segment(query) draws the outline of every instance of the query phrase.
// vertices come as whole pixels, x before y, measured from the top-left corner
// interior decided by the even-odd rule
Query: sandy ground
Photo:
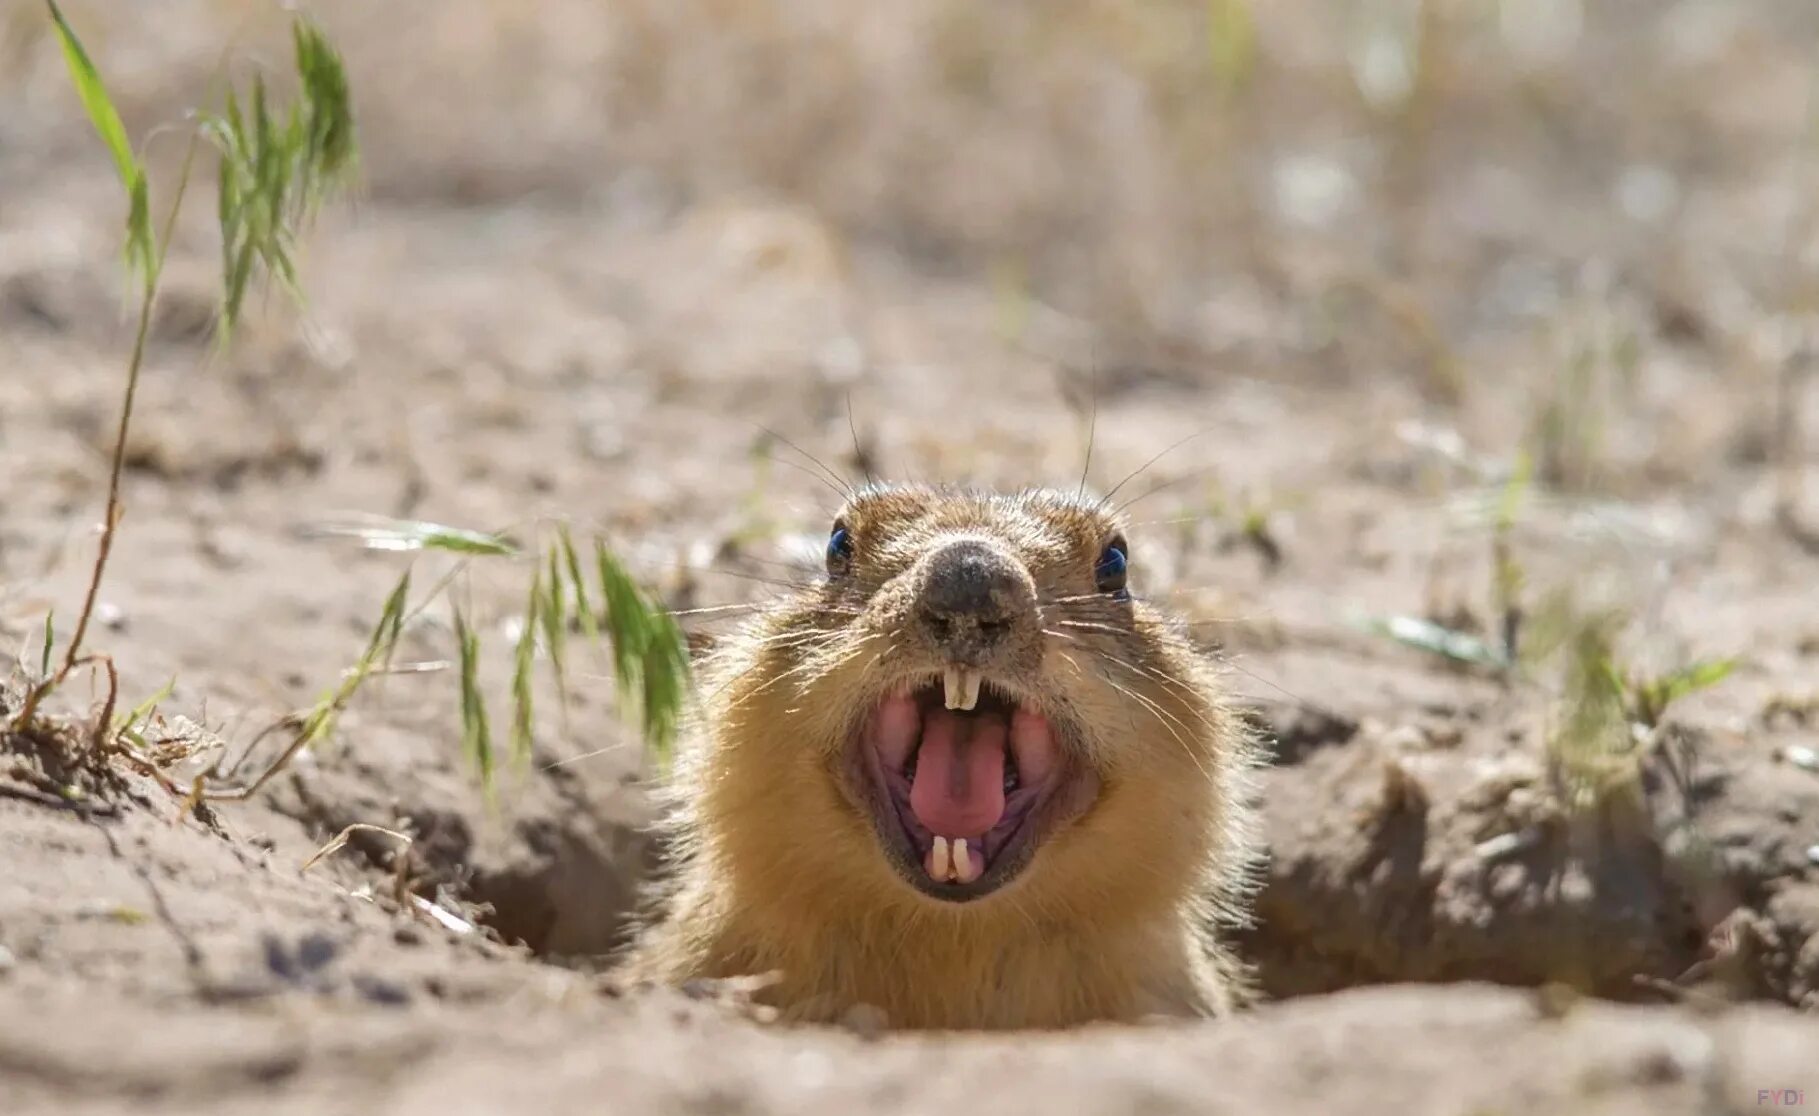
[[[621,990],[601,971],[650,860],[639,748],[613,712],[604,661],[580,664],[568,717],[542,720],[533,764],[488,808],[462,755],[449,673],[388,676],[263,796],[202,823],[139,775],[86,809],[0,793],[0,1106],[10,1112],[827,1111],[1751,1112],[1819,1087],[1819,774],[1811,771],[1819,649],[1812,450],[1810,86],[1819,22],[1805,4],[1536,4],[1527,23],[1485,5],[1272,6],[1239,56],[1207,48],[1206,18],[1264,5],[1083,5],[1066,15],[925,0],[865,16],[837,4],[444,3],[316,7],[348,57],[366,146],[361,197],[324,215],[306,251],[307,311],[266,313],[224,354],[207,337],[217,279],[206,198],[182,225],[151,345],[126,475],[127,512],[93,643],[117,659],[127,702],[176,680],[164,707],[239,749],[336,679],[408,560],[310,531],[350,511],[522,530],[556,516],[604,533],[677,608],[748,601],[810,570],[835,497],[766,426],[841,471],[1006,486],[1079,483],[1092,416],[1091,483],[1132,497],[1134,577],[1187,616],[1278,748],[1263,789],[1272,862],[1246,947],[1275,1001],[1232,1023],[1044,1036],[902,1038],[765,1026],[727,989]],[[13,0],[0,41],[0,640],[28,660],[50,609],[65,638],[88,571],[129,330],[114,264],[121,205],[31,4]],[[1741,656],[1733,676],[1674,705],[1626,811],[1566,811],[1546,757],[1562,694],[1552,674],[1515,684],[1389,643],[1356,621],[1397,614],[1493,629],[1490,512],[1520,451],[1539,468],[1510,536],[1534,603],[1558,587],[1621,613],[1624,664],[1646,674],[1707,657]],[[269,14],[194,0],[150,16],[70,5],[139,136],[200,101],[231,30],[257,64],[282,66]],[[487,920],[487,933],[455,933],[391,901],[391,841],[369,835],[303,874],[309,854],[351,822],[410,829],[420,894]],[[523,569],[481,566],[464,587],[500,682]],[[411,660],[454,657],[447,608],[431,608],[406,635]],[[14,740],[0,760],[0,788],[28,786],[43,761]],[[164,137],[150,151],[166,173],[181,144]]]

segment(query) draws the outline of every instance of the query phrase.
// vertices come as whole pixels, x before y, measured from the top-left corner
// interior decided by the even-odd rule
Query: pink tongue
[[[919,822],[937,836],[976,838],[995,826],[1004,814],[1005,800],[1003,791],[1007,730],[1004,719],[992,716],[961,717],[949,710],[933,710],[926,716],[914,780],[911,787],[910,805]]]

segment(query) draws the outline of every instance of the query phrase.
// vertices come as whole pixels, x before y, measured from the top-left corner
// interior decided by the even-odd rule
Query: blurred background
[[[1363,579],[1349,600],[1320,583],[1309,620],[1355,605],[1413,611],[1445,592],[1452,536],[1483,529],[1439,507],[1528,475],[1577,543],[1566,569],[1706,566],[1737,524],[1806,553],[1818,12],[1800,1],[1375,0],[1052,5],[924,0],[871,10],[816,0],[311,5],[348,60],[362,147],[361,188],[303,243],[304,315],[272,310],[228,356],[209,351],[216,234],[207,189],[185,210],[155,334],[133,460],[147,497],[232,533],[345,509],[479,524],[522,520],[528,509],[631,527],[653,570],[726,541],[819,533],[831,499],[764,425],[848,473],[1009,485],[1060,483],[1079,476],[1096,414],[1091,482],[1104,490],[1172,444],[1143,480],[1167,487],[1140,509],[1184,543],[1145,564],[1154,593],[1191,571],[1246,611],[1296,610],[1294,587],[1258,602],[1266,571],[1201,554],[1200,529],[1316,531],[1316,553],[1287,548],[1305,571]],[[94,499],[129,323],[115,269],[121,204],[37,3],[9,0],[0,39],[0,416],[11,471],[0,561],[13,577],[50,563],[43,527]],[[188,112],[218,106],[223,80],[283,83],[289,13],[279,4],[171,0],[123,9],[71,0],[70,11],[154,169],[154,207],[166,204]]]
[[[1374,757],[1406,750],[1467,807],[1428,833],[1442,860],[1529,824],[1511,788],[1544,783],[1542,755],[1572,679],[1513,687],[1481,660],[1498,649],[1513,602],[1566,594],[1610,613],[1624,670],[1655,678],[1701,661],[1744,656],[1736,671],[1682,706],[1710,752],[1750,767],[1721,846],[1749,862],[1751,903],[1768,904],[1765,880],[1810,878],[1811,812],[1785,815],[1773,757],[1805,731],[1819,646],[1812,322],[1819,285],[1819,8],[1806,0],[1148,0],[906,0],[320,1],[307,6],[347,57],[363,154],[357,196],[326,209],[298,255],[309,303],[296,313],[275,297],[227,351],[211,344],[218,250],[206,188],[179,224],[128,459],[128,517],[103,604],[129,690],[178,677],[175,700],[229,735],[304,701],[351,655],[397,572],[396,562],[305,536],[322,517],[356,511],[497,529],[556,514],[600,528],[679,607],[747,601],[804,575],[838,501],[806,455],[842,474],[997,485],[1126,485],[1136,584],[1185,615],[1283,749],[1271,786],[1282,819],[1325,811],[1379,786]],[[79,597],[130,333],[118,260],[123,203],[37,3],[6,0],[0,18],[0,632],[21,643]],[[1264,907],[1279,958],[1321,953],[1329,968],[1281,967],[1274,991],[1468,975],[1533,983],[1560,969],[1558,924],[1535,879],[1471,879],[1452,894],[1394,874],[1368,895],[1295,865],[1369,863],[1383,851],[1343,827],[1313,835],[1287,828]],[[221,78],[288,74],[286,10],[273,3],[67,3],[153,169],[153,211],[168,203],[190,108],[218,104]],[[1602,953],[1583,983],[1633,993],[1634,971],[1678,972],[1734,897],[1694,901],[1672,888],[1592,912]],[[447,694],[404,680],[366,717],[361,778],[457,791]],[[583,914],[543,909],[514,932],[557,951],[600,945]],[[1401,616],[1476,640],[1468,654],[1398,644],[1365,622]],[[1759,988],[1812,996],[1819,958],[1794,959],[1819,915],[1813,903],[1793,950]],[[584,718],[539,746],[590,757],[615,730]],[[1420,909],[1405,951],[1371,944],[1387,910]],[[505,625],[522,585],[477,581],[478,610]],[[425,658],[449,653],[445,630],[423,632]],[[623,754],[576,770],[625,774]]]

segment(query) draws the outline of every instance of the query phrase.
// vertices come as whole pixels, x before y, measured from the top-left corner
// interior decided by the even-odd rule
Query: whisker
[[[1077,595],[1065,597],[1044,599],[1039,598],[1038,603],[1044,605],[1055,605],[1089,601],[1109,601],[1104,593],[1094,593]]]
[[[877,480],[871,471],[869,457],[862,445],[857,431],[850,388],[845,396],[849,432],[853,442],[854,459],[864,471],[868,486],[877,486]]]
[[[850,480],[831,468],[823,461],[780,433],[761,424],[752,424],[814,464],[825,476],[831,479],[844,499],[851,499],[856,490]]]
[[[1084,605],[1095,604],[1106,606],[1100,609],[1082,610],[1088,614],[1095,612],[1101,615],[1108,615],[1114,603],[1101,594],[1088,594],[1079,596],[1050,599],[1038,599],[1038,605],[1045,609],[1059,612],[1065,617],[1081,614],[1072,610]],[[1273,622],[1280,618],[1268,612],[1230,616],[1205,617],[1194,620],[1171,618],[1171,623],[1189,628],[1212,624],[1236,624]],[[1144,595],[1138,599],[1153,603],[1159,603],[1188,590],[1179,589],[1161,596]],[[1122,633],[1128,629],[1113,626],[1102,629]]]
[[[1089,675],[1100,678],[1115,689],[1121,689],[1101,672],[1085,670],[1073,656],[1065,652],[1059,652],[1060,656],[1072,667],[1076,674],[1083,675]],[[1137,735],[1138,729],[1135,714],[1127,710],[1126,717],[1129,728],[1133,736]]]
[[[770,678],[754,689],[745,693],[719,713],[723,716],[736,713],[786,680],[794,671],[781,673]],[[753,668],[748,668],[726,684],[711,697],[717,697],[719,693],[750,672]]]
[[[1349,719],[1337,710],[1301,696],[1269,678],[1240,664],[1232,657],[1219,650],[1208,649],[1204,652],[1221,664],[1276,691],[1296,707],[1332,720],[1341,721]],[[1115,657],[1095,651],[1109,661],[1120,662]],[[1149,675],[1161,681],[1161,676]]]
[[[747,641],[750,646],[769,649],[786,650],[834,638],[834,634],[818,630],[808,632],[786,631],[755,637]]]
[[[736,610],[752,611],[773,607],[776,603],[771,600],[760,601],[665,610],[671,617],[685,617],[724,613]]]
[[[754,690],[743,695],[724,710],[720,711],[723,715],[735,712],[751,701],[765,693],[785,680],[808,668],[811,663],[803,662],[773,676]],[[719,696],[732,686],[766,664],[760,661],[751,664],[728,679],[704,700],[711,701]]]
[[[884,633],[874,632],[858,641],[831,662],[821,663],[814,660],[807,660],[802,666],[813,666],[821,668],[821,674],[837,669],[858,656],[864,645],[882,636]],[[875,666],[885,653],[895,648],[894,639],[891,645],[873,654],[872,662],[867,666]],[[800,712],[799,708],[791,708],[787,712],[795,713]]]
[[[1205,617],[1193,620],[1171,620],[1173,624],[1190,629],[1213,625],[1237,625],[1276,622],[1280,618],[1266,613],[1227,616]],[[1114,625],[1090,623],[1085,621],[1064,618],[1072,615],[1063,611],[1062,618],[1053,622],[1116,634],[1130,634],[1129,629]],[[1051,607],[1061,602],[1044,602]]]
[[[622,741],[574,756],[552,761],[544,765],[540,770],[549,771],[620,750],[630,746],[629,742]]]
[[[808,561],[797,558],[787,558],[769,557],[740,550],[724,556],[725,560],[731,562],[747,562],[779,568],[815,577],[821,576],[825,570],[820,561]]]
[[[1118,635],[1128,635],[1128,631],[1111,625],[1071,620],[1057,620],[1056,623],[1062,626],[1103,632]]]
[[[694,606],[686,608],[663,610],[670,616],[680,618],[708,618],[706,622],[711,622],[715,619],[740,619],[740,612],[752,617],[784,608],[790,601],[785,597],[762,597],[754,600],[731,602],[708,606]],[[860,610],[844,605],[830,604],[817,607],[821,614],[836,617],[855,617],[863,614]]]
[[[1127,501],[1116,509],[1116,514],[1122,516],[1137,504],[1150,497],[1184,482],[1201,478],[1216,470],[1217,466],[1209,466],[1204,468],[1193,470],[1183,475],[1155,485]]]
[[[850,498],[850,492],[839,487],[832,483],[820,473],[798,462],[769,454],[760,455],[767,461],[790,468],[794,469],[813,479],[831,491],[843,501]]]
[[[746,646],[771,650],[790,650],[816,641],[813,637],[799,633],[785,632],[756,637],[742,642]]]
[[[819,583],[811,581],[800,582],[743,571],[714,566],[682,566],[677,568],[690,573],[721,575],[762,584],[799,591],[815,587]]]
[[[1171,526],[1199,522],[1215,521],[1220,517],[1209,511],[1154,519],[1128,522],[1128,527],[1135,528],[1158,526]]]
[[[1075,499],[1083,498],[1090,470],[1096,438],[1097,394],[1095,390],[1089,417],[1089,431],[1082,469]]]
[[[873,632],[852,643],[850,647],[831,662],[823,662],[813,657],[806,658],[786,670],[780,672],[755,690],[747,693],[721,712],[725,714],[735,712],[757,697],[765,693],[784,680],[812,671],[826,672],[837,668],[859,653],[869,642],[880,637],[884,633]],[[764,664],[758,661],[718,688],[712,696],[716,697],[730,685]]]
[[[1120,481],[1098,501],[1095,508],[1103,509],[1116,493],[1162,458],[1188,442],[1211,433],[1213,429],[1209,428],[1186,436],[1157,453],[1137,469]]]
[[[1102,660],[1127,670],[1140,677],[1147,678],[1179,694],[1193,696],[1195,692],[1193,687],[1187,682],[1157,670],[1143,667],[1097,649],[1093,649],[1095,655]],[[1089,647],[1083,640],[1071,634],[1044,629],[1044,633],[1064,639],[1083,647]],[[1208,731],[1215,731],[1217,727],[1204,711],[1196,711],[1196,716]]]
[[[1206,780],[1210,783],[1214,781],[1212,774],[1177,729],[1191,731],[1175,717],[1162,708],[1159,704],[1130,688],[1121,685],[1109,678],[1103,678],[1107,685],[1143,705],[1153,713],[1163,725]]]
[[[1310,700],[1303,698],[1272,680],[1242,666],[1229,656],[1217,651],[1209,652],[1219,662],[1277,691],[1304,711],[1311,712],[1335,721],[1346,721],[1351,719],[1331,708]]]

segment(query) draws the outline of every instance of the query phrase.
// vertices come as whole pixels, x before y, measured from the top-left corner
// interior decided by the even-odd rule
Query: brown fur
[[[716,656],[702,678],[703,725],[680,759],[671,792],[675,861],[653,921],[632,945],[627,971],[658,982],[775,972],[769,996],[792,1019],[832,1019],[861,1004],[880,1009],[893,1026],[947,1028],[1057,1027],[1089,1021],[1223,1013],[1244,998],[1243,971],[1216,935],[1241,915],[1252,858],[1247,800],[1254,745],[1223,701],[1211,667],[1166,615],[1141,600],[1115,605],[1094,589],[1093,563],[1120,523],[1090,502],[1040,490],[1011,496],[894,486],[863,491],[841,512],[856,544],[851,572],[783,598]],[[1049,831],[1025,872],[998,891],[968,904],[945,903],[914,891],[888,863],[868,820],[841,785],[843,757],[863,718],[892,686],[935,667],[909,633],[918,558],[938,542],[967,535],[1005,546],[1024,563],[1043,601],[1033,668],[1017,681],[1023,697],[1067,729],[1063,751],[1098,775],[1099,794],[1084,814]]]

